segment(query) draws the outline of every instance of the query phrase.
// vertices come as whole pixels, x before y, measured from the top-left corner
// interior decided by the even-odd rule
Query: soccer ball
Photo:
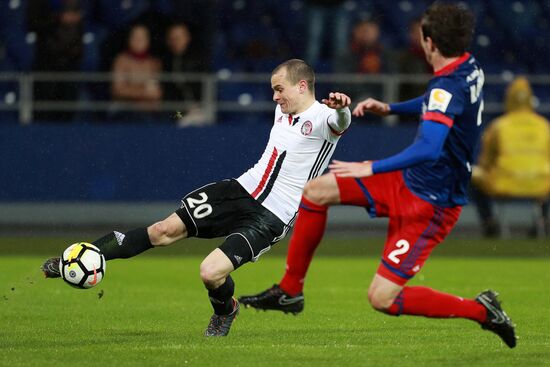
[[[104,256],[97,247],[89,243],[82,242],[73,244],[66,249],[63,253],[60,260],[60,272],[63,279],[70,285],[77,288],[86,289],[96,286],[103,278],[105,274],[106,262]]]

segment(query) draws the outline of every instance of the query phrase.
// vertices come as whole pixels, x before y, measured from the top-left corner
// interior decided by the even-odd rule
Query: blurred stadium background
[[[82,1],[2,0],[0,4],[0,225],[2,234],[62,233],[70,229],[125,227],[144,224],[165,216],[176,207],[181,196],[197,186],[226,177],[235,177],[255,162],[267,141],[273,110],[269,80],[271,68],[290,57],[307,58],[310,51],[312,19],[319,19],[315,9],[334,9],[330,17],[339,19],[340,36],[350,39],[354,25],[364,19],[375,19],[380,28],[380,46],[391,52],[383,62],[390,63],[409,47],[409,26],[430,2],[421,0],[388,2],[383,0],[311,1],[185,0],[98,0]],[[550,27],[550,1],[508,1],[486,0],[482,1],[458,1],[474,10],[478,26],[471,50],[482,63],[486,74],[484,122],[503,112],[504,87],[516,74],[528,75],[537,97],[537,110],[548,117],[550,113]],[[186,23],[191,33],[191,50],[198,69],[159,75],[160,83],[187,83],[200,92],[194,100],[162,100],[150,111],[143,112],[133,104],[113,100],[111,93],[111,67],[115,55],[124,49],[128,30],[135,24],[145,24],[151,32],[151,55],[161,57],[165,51],[164,32],[173,20]],[[340,71],[338,58],[332,54],[333,28],[328,22],[317,40],[320,50],[313,61],[318,75],[317,98],[335,88],[361,90],[388,101],[397,101],[404,85],[422,87],[430,75],[405,73],[398,69],[381,68],[379,73],[360,74]],[[355,119],[353,128],[342,140],[334,158],[351,160],[382,157],[400,150],[413,139],[415,131],[414,121],[380,120],[371,118]],[[79,55],[71,65],[52,70],[43,70],[52,54],[43,56],[41,40],[52,41],[47,32],[56,32],[36,25],[36,8],[49,10],[43,17],[57,17],[68,9],[79,14],[76,28],[77,44],[71,44]],[[383,228],[384,221],[367,221],[361,209],[332,210],[331,226],[346,229]],[[510,211],[513,223],[519,226],[529,226],[531,213],[522,205]],[[477,233],[477,219],[469,206],[458,225]],[[200,111],[189,126],[183,129],[179,113],[191,107]],[[64,85],[64,93],[44,93],[40,85]],[[62,49],[57,58],[66,58]]]
[[[179,199],[192,189],[220,179],[237,176],[257,161],[268,139],[274,106],[269,81],[271,69],[286,58],[305,58],[312,62],[317,72],[317,98],[336,88],[353,93],[356,100],[369,95],[393,102],[404,96],[405,89],[422,90],[430,74],[392,65],[410,50],[409,27],[431,1],[417,0],[0,0],[0,365],[19,366],[77,363],[90,360],[103,365],[217,365],[231,361],[237,365],[317,366],[412,365],[549,365],[548,317],[549,243],[525,238],[532,224],[531,207],[520,203],[505,207],[515,238],[510,240],[480,239],[481,231],[473,204],[465,208],[456,229],[414,282],[470,297],[488,286],[501,291],[507,311],[518,324],[519,346],[510,352],[490,333],[480,333],[478,326],[460,320],[440,322],[422,318],[390,318],[369,310],[365,294],[367,283],[375,270],[385,231],[385,219],[370,220],[362,208],[332,208],[328,233],[308,274],[308,311],[298,317],[244,311],[228,339],[212,341],[201,336],[211,311],[197,276],[200,259],[219,244],[217,240],[192,240],[133,259],[109,263],[106,282],[84,293],[40,278],[39,265],[74,241],[89,241],[113,229],[123,231],[164,218],[179,206]],[[471,49],[486,71],[484,124],[503,112],[504,87],[517,75],[527,75],[536,95],[536,110],[550,118],[550,0],[457,0],[474,11],[478,25]],[[112,66],[117,54],[123,51],[131,27],[143,23],[151,33],[151,56],[166,60],[165,32],[173,21],[184,22],[191,33],[187,68],[162,69],[155,82],[166,93],[152,108],[114,99]],[[355,118],[351,130],[343,137],[333,158],[348,160],[380,158],[399,151],[413,140],[417,126],[414,120]],[[379,37],[370,74],[343,68],[333,40],[344,39],[343,51],[350,50],[350,39],[358,22],[374,19],[379,26]],[[259,264],[235,273],[239,294],[254,293],[277,281],[283,269],[287,238],[262,258]],[[166,91],[175,85],[190,87],[193,98],[175,98]],[[334,23],[318,24],[326,13]]]

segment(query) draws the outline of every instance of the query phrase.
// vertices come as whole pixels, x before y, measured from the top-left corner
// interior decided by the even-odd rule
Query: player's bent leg
[[[208,290],[209,298],[214,309],[214,313],[205,332],[205,336],[227,336],[230,330],[233,321],[239,313],[239,303],[233,298],[234,290],[234,283],[229,273],[234,270],[233,264],[226,254],[219,249],[214,249],[203,261],[200,266],[200,275],[203,282]]]
[[[138,228],[125,233],[113,231],[91,243],[98,247],[107,260],[122,258],[129,258],[137,255],[155,246],[165,246],[173,243],[187,236],[187,230],[183,222],[177,214],[173,213],[169,217],[146,228]],[[60,277],[59,266],[59,257],[48,258],[41,268],[47,278],[56,278]]]
[[[304,190],[302,200],[299,207],[297,219],[288,249],[286,271],[280,283],[271,287],[264,291],[256,294],[238,298],[244,305],[263,310],[276,310],[296,314],[302,311],[304,307],[304,296],[302,292],[305,278],[309,265],[325,231],[328,207],[340,204],[342,200],[340,193],[349,193],[346,197],[346,204],[363,206],[367,206],[371,204],[365,196],[364,191],[355,179],[347,179],[337,178],[332,174],[326,174],[307,183]],[[354,195],[349,195],[350,191]]]
[[[218,248],[216,248],[204,259],[200,266],[200,276],[207,289],[215,289],[221,286],[229,275],[234,269],[233,264],[225,253]]]
[[[404,278],[400,279],[394,276],[390,279],[379,272],[375,276],[369,290],[369,301],[375,309],[394,316],[405,315],[413,315],[434,318],[467,318],[482,323],[486,320],[487,316],[486,309],[474,300],[468,299],[445,293],[427,287],[419,286],[404,286],[408,279]]]
[[[318,177],[310,181],[305,185],[303,193],[303,198],[305,198],[309,201],[321,206],[328,206],[340,204],[340,194],[336,178],[334,174],[329,173]]]
[[[288,251],[286,271],[277,288],[273,287],[257,295],[260,299],[268,296],[272,298],[283,296],[289,300],[295,300],[297,307],[291,310],[287,307],[280,310],[287,312],[297,313],[302,311],[304,303],[302,291],[306,274],[316,249],[320,243],[325,231],[327,218],[328,206],[340,204],[340,193],[336,179],[333,174],[326,174],[309,181],[305,186],[302,199],[299,208],[297,219],[290,242]]]
[[[188,237],[187,229],[181,218],[176,213],[172,213],[169,217],[152,225],[147,228],[148,235],[153,246],[167,246],[179,240]]]
[[[368,298],[369,302],[374,309],[381,312],[388,313],[390,312],[390,308],[395,304],[396,299],[402,291],[403,286],[395,283],[377,274],[375,274],[368,291]]]
[[[515,328],[511,320],[502,309],[494,291],[485,291],[481,293],[474,299],[468,299],[445,293],[427,287],[415,286],[401,286],[377,273],[369,289],[368,297],[371,305],[377,310],[393,316],[406,315],[412,315],[433,318],[465,318],[478,322],[483,329],[494,332],[511,348],[515,347],[516,343]],[[401,284],[405,284],[408,279],[403,279]]]
[[[275,310],[295,314],[302,312],[304,307],[304,297],[302,291],[305,277],[315,251],[323,237],[326,225],[328,206],[340,204],[340,196],[337,182],[334,174],[326,174],[309,181],[305,186],[301,202],[298,210],[297,219],[290,242],[288,251],[286,271],[280,283],[273,286],[262,292],[252,295],[239,297],[239,301],[248,307],[266,310]]]

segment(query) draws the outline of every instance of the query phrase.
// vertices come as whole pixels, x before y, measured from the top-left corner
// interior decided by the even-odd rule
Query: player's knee
[[[319,205],[329,205],[334,204],[333,196],[329,187],[321,180],[314,179],[316,180],[309,181],[304,187],[303,196],[312,202]]]
[[[213,262],[209,261],[206,259],[200,264],[200,276],[202,281],[208,289],[214,289],[218,287],[224,280],[228,275],[223,271]]]
[[[368,298],[369,302],[374,309],[381,312],[386,312],[390,308],[394,301],[394,299],[384,292],[377,288],[369,289]]]
[[[303,196],[307,198],[308,200],[316,202],[316,200],[315,199],[319,197],[319,195],[316,191],[316,186],[314,182],[315,181],[308,181],[304,187],[303,194]]]
[[[148,232],[151,242],[155,246],[165,246],[170,244],[173,242],[172,238],[176,236],[175,229],[170,226],[166,221],[161,221],[154,224],[148,228]]]

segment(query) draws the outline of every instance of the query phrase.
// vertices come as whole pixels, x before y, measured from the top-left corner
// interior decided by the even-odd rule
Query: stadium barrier
[[[0,111],[13,112],[20,124],[31,124],[36,111],[110,112],[114,107],[119,111],[135,111],[139,108],[133,103],[115,102],[110,99],[110,85],[114,75],[110,73],[75,73],[71,72],[53,73],[0,73]],[[269,84],[270,74],[246,73],[232,73],[227,70],[222,70],[217,73],[193,73],[161,74],[157,80],[162,83],[199,83],[201,92],[200,105],[206,121],[219,121],[218,113],[244,113],[271,112],[273,108]],[[371,75],[357,74],[317,74],[317,83],[318,97],[335,88],[345,91],[352,87],[361,90],[361,86],[368,86],[374,97],[389,101],[398,100],[400,86],[407,84],[425,85],[430,75],[388,74]],[[56,101],[36,100],[33,96],[35,84],[48,82],[69,83],[78,83],[80,92],[86,94],[75,101],[54,100]],[[502,98],[504,88],[513,78],[513,74],[505,72],[501,75],[486,75],[485,80],[486,98],[484,110],[486,114],[493,115],[503,112]],[[526,75],[535,89],[535,95],[539,89],[542,95],[536,109],[543,114],[550,114],[550,97],[544,93],[550,84],[550,75]],[[163,101],[158,107],[158,111],[171,114],[195,104],[188,101]],[[396,121],[394,117],[389,117],[385,120],[389,125]]]
[[[269,121],[252,125],[238,122],[198,128],[181,129],[171,125],[142,125],[104,124],[99,128],[94,125],[81,125],[67,126],[61,125],[0,126],[0,171],[2,175],[2,183],[0,187],[0,202],[45,202],[60,201],[121,202],[168,201],[177,200],[184,194],[207,183],[226,178],[237,177],[256,162],[262,154],[269,137],[271,126]],[[383,157],[401,150],[413,140],[416,128],[413,124],[388,128],[378,125],[357,124],[343,136],[333,157],[348,160]]]
[[[186,193],[209,182],[230,177],[236,177],[256,162],[265,147],[270,129],[270,123],[249,124],[236,122],[217,126],[181,129],[171,125],[151,126],[110,125],[106,122],[100,129],[93,125],[59,126],[54,125],[0,126],[0,233],[6,235],[47,230],[63,235],[71,228],[93,227],[112,228],[129,228],[152,222],[164,217],[178,207],[180,198]],[[356,122],[353,128],[343,136],[333,157],[344,160],[380,158],[399,151],[413,140],[416,129],[415,124],[399,125],[393,128]],[[384,235],[386,220],[369,220],[364,208],[338,207],[329,211],[329,227]],[[519,207],[511,211],[510,220],[514,225],[529,226],[531,217],[526,208]],[[477,228],[478,224],[473,206],[466,206],[459,223],[459,228]]]

